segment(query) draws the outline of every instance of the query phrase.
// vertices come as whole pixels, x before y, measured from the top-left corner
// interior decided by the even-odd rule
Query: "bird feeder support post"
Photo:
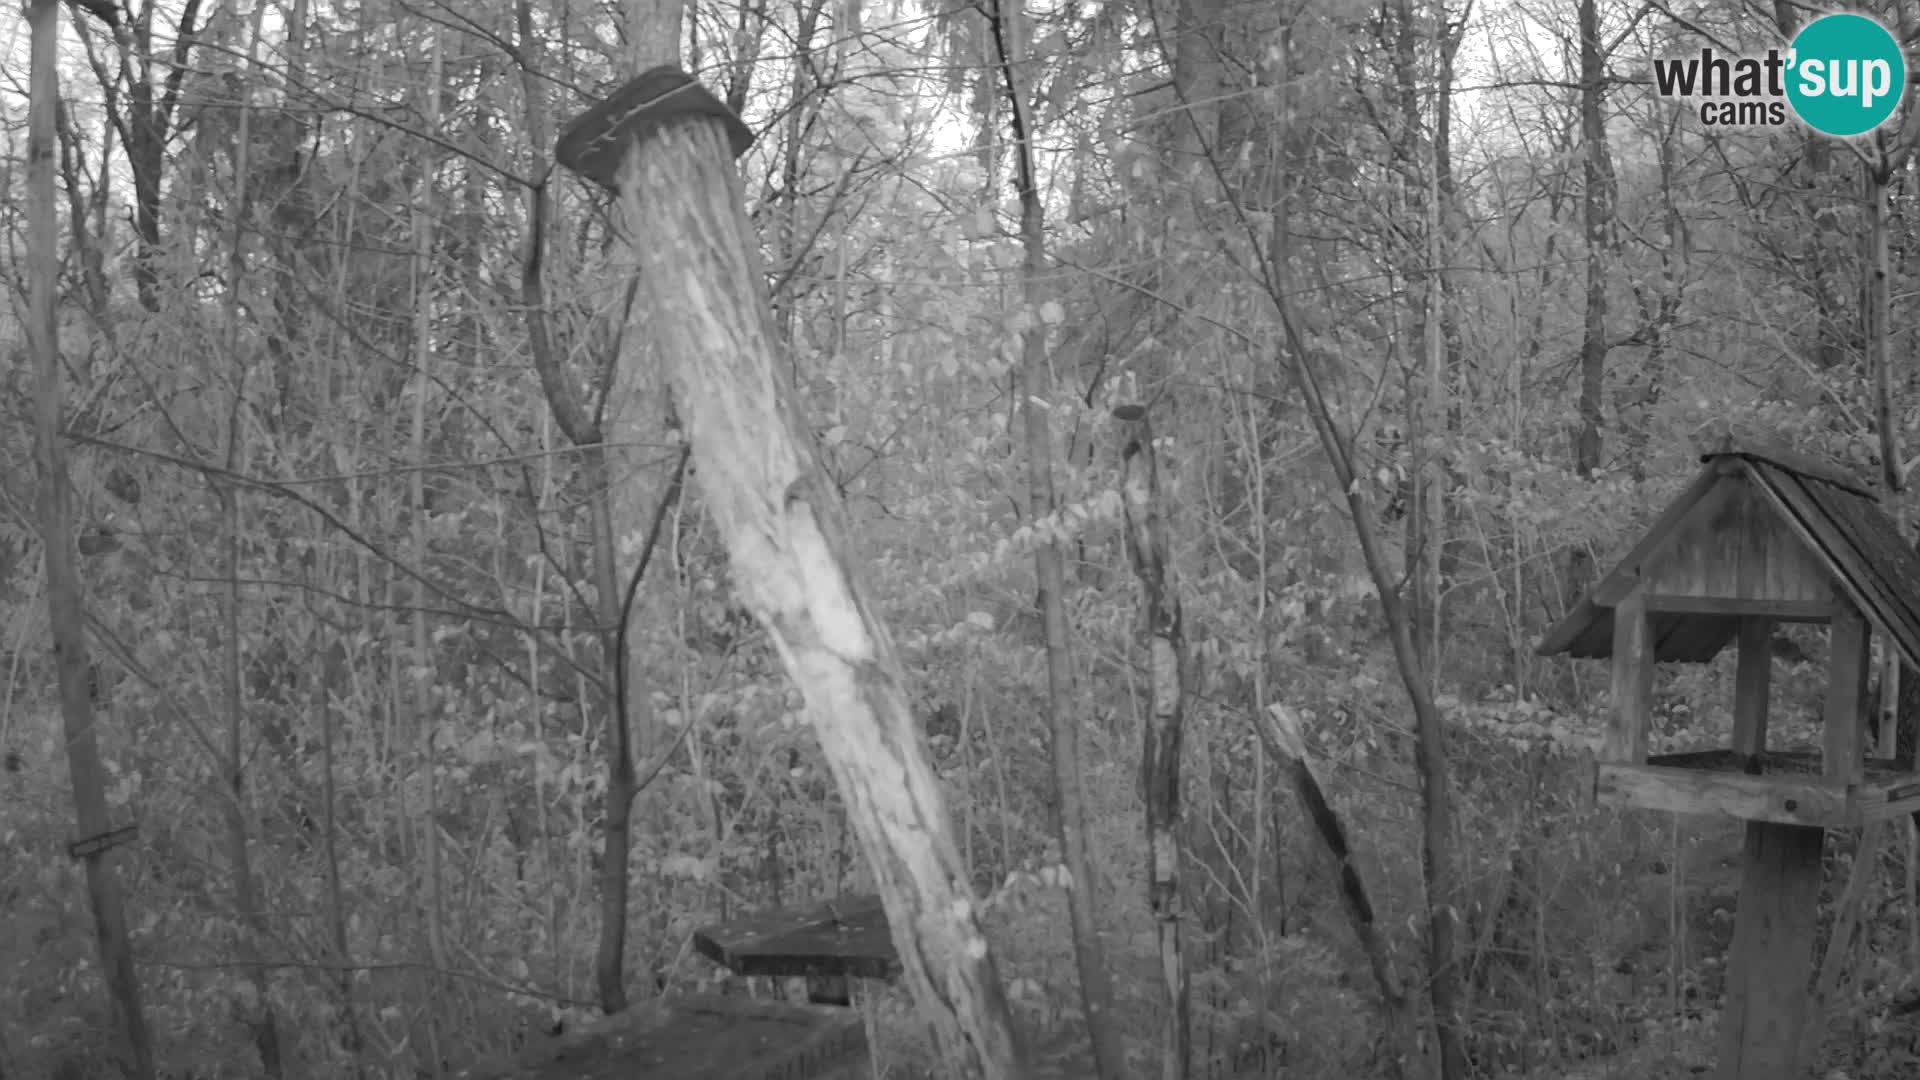
[[[1717,1080],[1798,1080],[1796,1062],[1812,961],[1824,828],[1756,821],[1747,823],[1743,862],[1743,882],[1730,949],[1725,1005],[1722,1016]]]
[[[1742,888],[1730,951],[1718,1080],[1798,1080],[1802,1031],[1807,1018],[1825,831],[1824,827],[1752,821],[1746,824]],[[1822,769],[1828,781],[1857,785],[1862,775],[1861,716],[1869,633],[1867,621],[1850,603],[1839,602],[1831,620],[1828,688],[1823,710]],[[1769,653],[1759,618],[1742,624],[1736,681],[1735,750],[1744,754],[1764,754]]]

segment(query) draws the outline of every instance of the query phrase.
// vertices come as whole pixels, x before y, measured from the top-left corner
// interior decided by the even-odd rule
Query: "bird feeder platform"
[[[1920,777],[1893,762],[1871,759],[1864,761],[1860,781],[1849,784],[1824,776],[1821,752],[1812,749],[1762,751],[1749,755],[1718,749],[1650,756],[1643,765],[1616,763],[1601,766],[1596,783],[1599,796],[1607,802],[1687,813],[1713,813],[1744,820],[1839,828],[1892,819],[1920,810]]]
[[[699,952],[740,976],[807,977],[810,999],[820,1003],[845,1004],[850,1000],[845,983],[850,978],[891,979],[900,974],[900,964],[882,902],[876,894],[849,895],[803,907],[780,909],[696,931],[692,941]]]
[[[759,1080],[865,1080],[872,1074],[863,1021],[848,1010],[726,996],[689,996],[656,1000],[605,1019],[581,1031],[556,1038],[506,1063],[462,1072],[460,1080]]]

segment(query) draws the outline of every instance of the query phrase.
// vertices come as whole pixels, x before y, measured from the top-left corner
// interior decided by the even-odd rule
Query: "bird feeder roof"
[[[1838,465],[1758,441],[1728,439],[1701,457],[1703,469],[1610,572],[1595,584],[1537,646],[1538,654],[1608,659],[1613,651],[1613,608],[1674,550],[1676,537],[1739,533],[1723,539],[1734,557],[1745,554],[1738,545],[1775,544],[1793,550],[1774,553],[1777,560],[1825,574],[1836,598],[1850,602],[1912,666],[1920,668],[1920,557],[1882,506],[1873,488]],[[1663,610],[1653,615],[1656,660],[1704,663],[1718,654],[1737,634],[1740,618],[1703,601],[1700,612]]]

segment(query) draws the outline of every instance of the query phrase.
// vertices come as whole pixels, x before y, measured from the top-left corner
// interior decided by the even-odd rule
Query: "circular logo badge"
[[[1907,64],[1895,36],[1875,20],[1849,13],[1823,16],[1806,24],[1794,38],[1788,62],[1790,69],[1786,93],[1794,112],[1814,130],[1836,137],[1852,137],[1872,131],[1892,116],[1905,96]]]

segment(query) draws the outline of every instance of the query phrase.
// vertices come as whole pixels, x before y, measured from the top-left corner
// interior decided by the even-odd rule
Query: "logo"
[[[1654,87],[1660,96],[1690,103],[1705,125],[1728,128],[1785,126],[1791,114],[1816,131],[1834,137],[1847,138],[1869,133],[1891,119],[1901,103],[1907,83],[1907,64],[1896,37],[1875,20],[1853,13],[1825,15],[1803,26],[1785,50],[1774,48],[1759,57],[1728,57],[1704,47],[1699,54],[1653,60]]]

